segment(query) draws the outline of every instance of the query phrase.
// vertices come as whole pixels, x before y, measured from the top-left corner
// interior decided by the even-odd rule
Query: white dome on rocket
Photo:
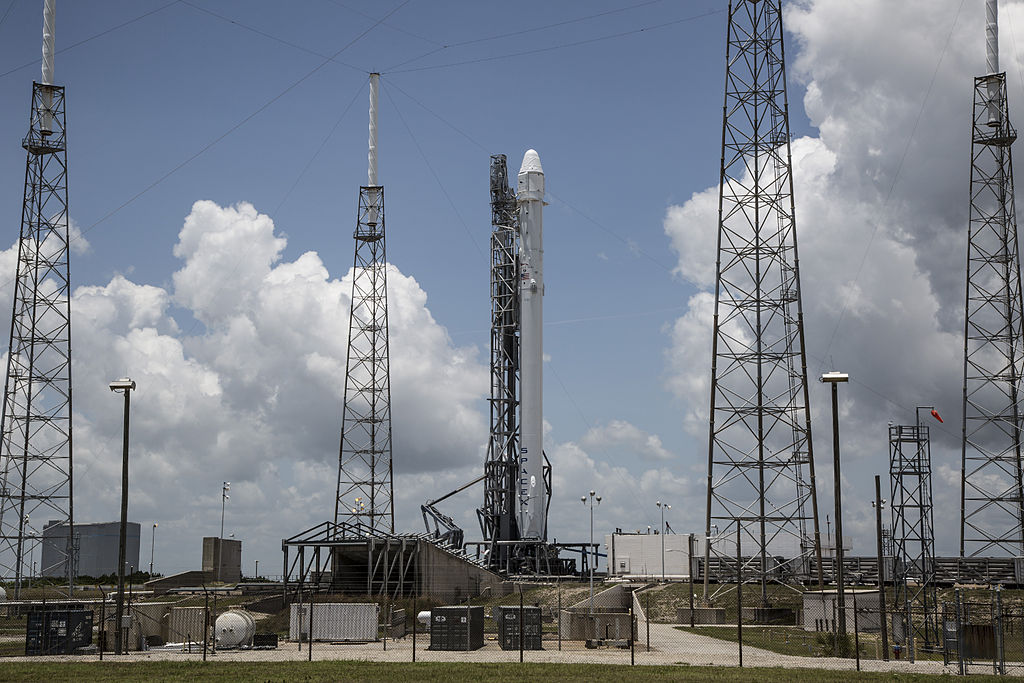
[[[519,174],[534,172],[543,173],[543,170],[538,153],[534,149],[529,149],[525,153]]]

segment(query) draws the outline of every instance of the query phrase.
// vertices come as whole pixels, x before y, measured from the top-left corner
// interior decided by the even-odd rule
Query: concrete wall
[[[680,534],[613,534],[604,536],[608,555],[608,571],[610,576],[652,578],[660,578],[662,574],[662,544],[664,540],[664,575],[668,578],[679,579],[689,577],[688,535]],[[694,537],[696,546],[698,537]]]
[[[203,537],[202,569],[215,579],[227,583],[236,583],[241,581],[241,541],[236,539],[222,539],[218,537]]]
[[[120,522],[81,524],[73,525],[79,544],[77,576],[99,576],[118,573]],[[67,526],[62,524],[52,524],[44,528],[39,573],[47,577],[65,577],[66,573]],[[126,563],[140,571],[140,523],[128,522],[126,526]]]

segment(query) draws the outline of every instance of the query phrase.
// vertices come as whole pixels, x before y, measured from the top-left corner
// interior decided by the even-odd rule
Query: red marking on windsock
[[[937,411],[938,410],[932,409],[931,411],[931,415],[941,423],[945,423],[941,417]]]

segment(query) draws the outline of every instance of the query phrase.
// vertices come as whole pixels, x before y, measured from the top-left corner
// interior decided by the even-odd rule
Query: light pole
[[[153,575],[154,565],[155,543],[155,533],[158,523],[153,523],[152,527],[151,550],[151,560],[149,565],[149,569],[150,579]]]
[[[666,583],[665,560],[665,522],[664,517],[666,509],[671,509],[671,505],[662,503],[661,501],[656,501],[656,506],[660,509],[661,515],[661,558],[662,582]]]
[[[889,660],[887,629],[885,609],[885,600],[884,563],[882,533],[882,510],[886,501],[881,496],[880,477],[876,474],[874,478],[875,488],[875,500],[871,505],[875,507],[876,519],[876,536],[878,572],[878,591],[881,646],[884,661]]]
[[[835,558],[836,566],[838,627],[839,635],[845,637],[846,633],[846,622],[844,584],[843,547],[841,505],[841,488],[838,403],[838,383],[849,382],[849,374],[833,371],[821,375],[822,382],[831,384],[833,427],[834,494],[835,510],[835,541],[836,549]]]
[[[221,574],[223,562],[224,519],[225,515],[226,500],[229,499],[228,491],[230,490],[230,482],[224,481],[222,487],[222,513],[220,531],[218,542],[218,550],[216,554],[217,560],[217,581],[221,582]]]
[[[586,505],[589,504],[590,512],[590,545],[593,556],[589,569],[590,594],[589,609],[589,613],[593,615],[593,603],[594,593],[593,582],[594,566],[597,561],[597,555],[593,540],[593,511],[595,503],[600,504],[602,497],[596,494],[592,489],[589,493],[589,501],[587,496],[581,496],[581,502]]]
[[[257,560],[259,559],[255,560],[255,577],[254,577],[258,582],[259,578],[259,574],[258,567],[259,561]]]
[[[129,444],[130,402],[130,392],[136,388],[136,383],[128,378],[122,378],[109,384],[110,391],[124,394],[123,424],[122,482],[121,489],[121,510],[119,538],[118,585],[116,611],[115,652],[122,654],[123,637],[122,624],[124,613],[124,592],[126,552],[126,532],[128,505],[128,466]]]

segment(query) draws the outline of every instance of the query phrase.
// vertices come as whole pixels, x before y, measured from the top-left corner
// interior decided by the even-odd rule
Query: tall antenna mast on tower
[[[73,523],[71,337],[71,307],[64,88],[54,84],[54,50],[55,0],[44,0],[41,82],[33,83],[29,131],[21,143],[27,153],[21,227],[0,433],[0,577],[14,582],[14,599],[20,598],[23,579],[33,571],[30,558],[36,547],[41,547],[39,574],[67,578],[70,591],[77,571],[76,544]]]
[[[377,114],[378,110],[379,74],[373,73],[370,77],[368,184],[360,188],[359,205],[355,234],[355,251],[338,480],[334,521],[369,527],[365,531],[393,533],[394,527],[388,321],[384,209],[384,189],[378,178]]]
[[[705,595],[708,599],[711,555],[732,556],[739,540],[748,557],[742,569],[745,580],[760,583],[762,604],[768,601],[767,583],[785,575],[809,577],[811,557],[816,557],[819,583],[821,563],[797,249],[781,8],[780,0],[733,0],[729,5],[717,265],[712,359],[706,513]],[[795,557],[790,566],[775,566],[780,555]],[[813,537],[807,538],[806,522],[813,522]],[[720,557],[716,567],[728,566],[729,561]]]
[[[998,1],[986,0],[986,37],[987,75],[975,77],[972,146],[971,199],[968,237],[964,345],[960,557],[998,554],[1024,556],[1024,497],[1022,487],[1021,431],[1022,427],[1021,383],[1024,336],[1022,290],[1015,213],[1011,147],[1017,135],[1009,120],[1005,72],[999,72],[998,43]]]

